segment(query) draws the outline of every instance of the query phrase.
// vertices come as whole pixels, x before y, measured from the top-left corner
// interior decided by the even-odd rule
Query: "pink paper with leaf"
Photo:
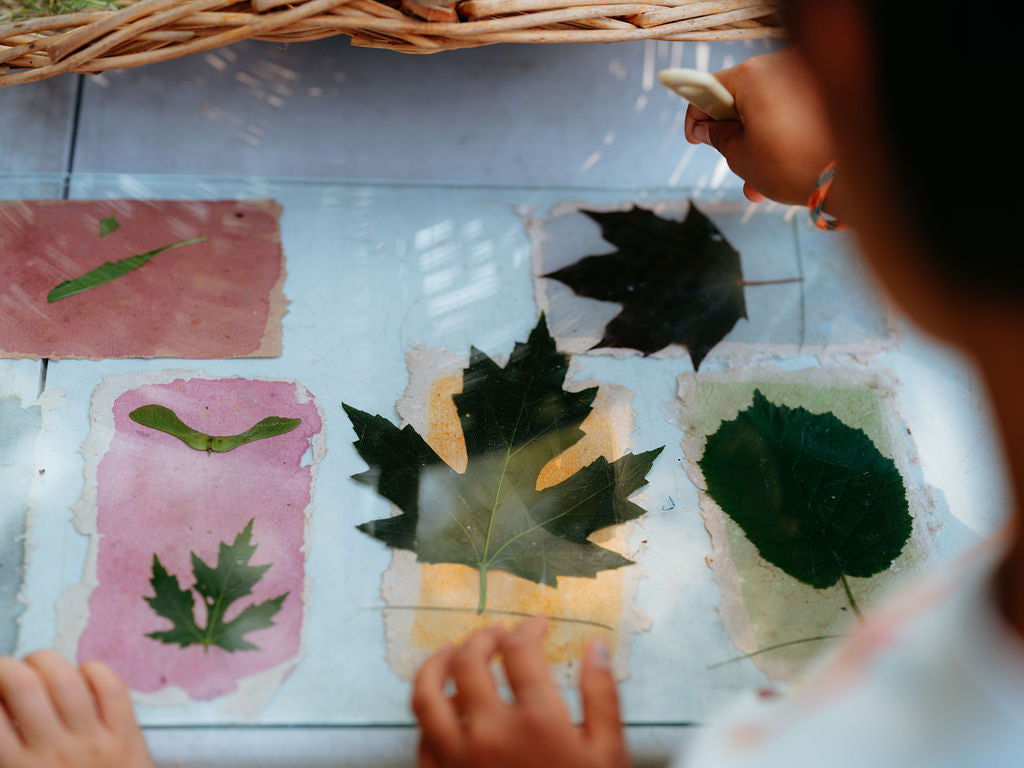
[[[283,293],[284,266],[279,227],[280,206],[271,201],[155,201],[121,200],[67,201],[0,201],[0,314],[5,318],[0,357],[67,358],[171,357],[195,359],[278,356],[281,351],[281,321],[286,303]],[[193,238],[207,240],[162,252],[140,267],[110,281],[51,303],[46,297],[58,285],[102,266]],[[112,216],[120,226],[102,237],[100,222]]]
[[[310,505],[316,457],[322,452],[321,419],[316,404],[302,386],[291,382],[232,379],[178,379],[166,383],[148,384],[124,391],[112,403],[113,434],[107,449],[98,459],[95,483],[96,583],[88,598],[88,620],[78,642],[78,660],[100,659],[111,665],[137,692],[152,692],[170,685],[180,687],[193,699],[210,699],[234,691],[240,680],[294,659],[300,650],[304,600],[307,513]],[[157,614],[143,598],[155,595],[150,583],[154,553],[186,591],[194,582],[190,551],[214,567],[220,542],[230,544],[252,519],[252,544],[257,547],[249,565],[271,565],[247,595],[232,605],[224,619],[231,620],[249,605],[288,593],[270,628],[249,633],[245,638],[259,649],[230,651],[214,646],[167,644],[146,635],[171,628],[171,622]],[[191,428],[214,435],[239,434],[270,415],[302,419],[292,432],[245,444],[223,454],[195,450],[171,435],[137,424],[128,417],[132,410],[149,403],[169,407]],[[196,621],[202,626],[206,618],[203,603],[196,594]],[[312,447],[314,462],[303,460]]]

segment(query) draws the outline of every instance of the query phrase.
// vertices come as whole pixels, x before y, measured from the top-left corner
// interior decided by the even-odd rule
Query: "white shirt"
[[[701,732],[690,751],[676,762],[676,768],[799,768],[841,768],[848,766],[879,768],[1024,767],[1024,645],[1003,623],[994,604],[993,574],[1003,552],[999,544],[993,541],[900,591],[863,621],[830,659],[802,684],[774,699],[744,698],[724,719]]]

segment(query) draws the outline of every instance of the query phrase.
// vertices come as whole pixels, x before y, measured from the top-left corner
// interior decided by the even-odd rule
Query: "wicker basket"
[[[524,43],[608,42],[644,39],[671,40],[729,40],[782,36],[777,13],[778,0],[531,0],[251,0],[242,3],[219,0],[140,0],[115,11],[94,11],[43,17],[0,24],[0,86],[30,82],[67,72],[91,73],[152,63],[212,49],[250,38],[280,42],[309,41],[340,34],[350,34],[352,45],[384,48],[411,53],[425,53],[505,42]]]

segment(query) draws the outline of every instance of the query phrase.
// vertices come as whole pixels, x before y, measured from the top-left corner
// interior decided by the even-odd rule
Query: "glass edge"
[[[381,178],[245,176],[194,174],[185,174],[62,172],[0,172],[0,180],[16,183],[51,183],[63,186],[78,182],[99,182],[113,186],[130,181],[145,181],[155,185],[193,183],[197,185],[224,186],[288,186],[399,189],[447,189],[471,191],[478,190],[543,192],[576,195],[587,193],[623,193],[632,196],[645,196],[692,197],[705,200],[744,200],[741,190],[729,187],[716,189],[700,188],[688,186],[625,184],[610,185],[594,184],[581,185],[529,183],[486,183],[451,180],[401,180]],[[17,194],[17,190],[6,189],[1,194]],[[18,199],[11,195],[1,199]]]

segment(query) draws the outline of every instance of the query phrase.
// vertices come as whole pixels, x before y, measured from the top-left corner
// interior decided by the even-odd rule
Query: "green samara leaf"
[[[212,644],[231,652],[242,650],[258,650],[258,646],[244,639],[247,633],[275,626],[272,617],[279,611],[289,593],[246,607],[232,620],[225,622],[224,617],[232,604],[249,594],[271,565],[251,566],[249,562],[257,548],[251,541],[253,519],[246,526],[231,545],[220,542],[216,567],[209,566],[193,552],[191,558],[195,583],[192,589],[199,595],[205,606],[206,626],[201,628],[195,619],[193,591],[182,590],[176,577],[167,572],[155,553],[153,559],[151,584],[155,596],[144,598],[157,614],[172,621],[172,629],[150,633],[146,636],[167,644],[175,644],[185,647],[200,643],[206,651]]]
[[[177,242],[152,251],[140,254],[115,262],[108,262],[75,278],[61,283],[51,290],[47,297],[47,302],[52,303],[118,278],[143,266],[158,254],[180,247],[207,241],[207,237],[198,237]]]
[[[104,237],[116,231],[120,228],[120,223],[114,215],[100,219],[99,224],[99,236]]]
[[[628,454],[613,462],[600,458],[557,485],[537,491],[537,477],[547,462],[580,440],[584,434],[579,426],[590,412],[597,387],[571,393],[562,389],[570,358],[557,352],[543,316],[525,344],[517,343],[504,369],[474,347],[463,375],[463,392],[454,396],[469,458],[465,473],[458,473],[442,461],[410,425],[400,430],[387,420],[344,405],[358,437],[354,447],[371,468],[353,479],[372,487],[402,510],[400,515],[365,523],[358,528],[391,546],[415,551],[420,562],[465,564],[480,569],[479,612],[486,608],[486,574],[489,569],[503,570],[532,581],[556,587],[558,576],[594,577],[598,572],[631,564],[629,559],[586,540],[596,530],[641,516],[646,511],[627,499],[630,494],[646,483],[646,476],[661,448],[636,455]]]
[[[212,436],[189,427],[181,421],[172,409],[156,404],[149,404],[135,409],[128,415],[132,420],[142,425],[171,435],[181,440],[193,449],[214,452],[226,452],[250,442],[277,436],[294,430],[301,422],[300,418],[269,417],[262,420],[249,429],[236,435],[226,436]]]
[[[211,436],[209,450],[213,452],[227,452],[239,446],[252,442],[281,435],[293,430],[301,424],[301,419],[271,416],[257,422],[254,426],[243,432],[236,435],[226,436]]]
[[[197,450],[209,450],[211,436],[190,428],[179,419],[172,409],[155,404],[149,404],[135,409],[129,413],[129,417],[134,421],[142,425],[171,435],[185,442],[188,446]]]
[[[801,582],[823,590],[841,580],[855,609],[845,576],[868,577],[887,569],[901,552],[910,535],[912,524],[904,483],[893,461],[883,456],[863,431],[846,425],[830,413],[814,414],[804,409],[776,406],[755,390],[753,404],[708,437],[703,457],[699,461],[711,497],[742,529],[764,558]]]

